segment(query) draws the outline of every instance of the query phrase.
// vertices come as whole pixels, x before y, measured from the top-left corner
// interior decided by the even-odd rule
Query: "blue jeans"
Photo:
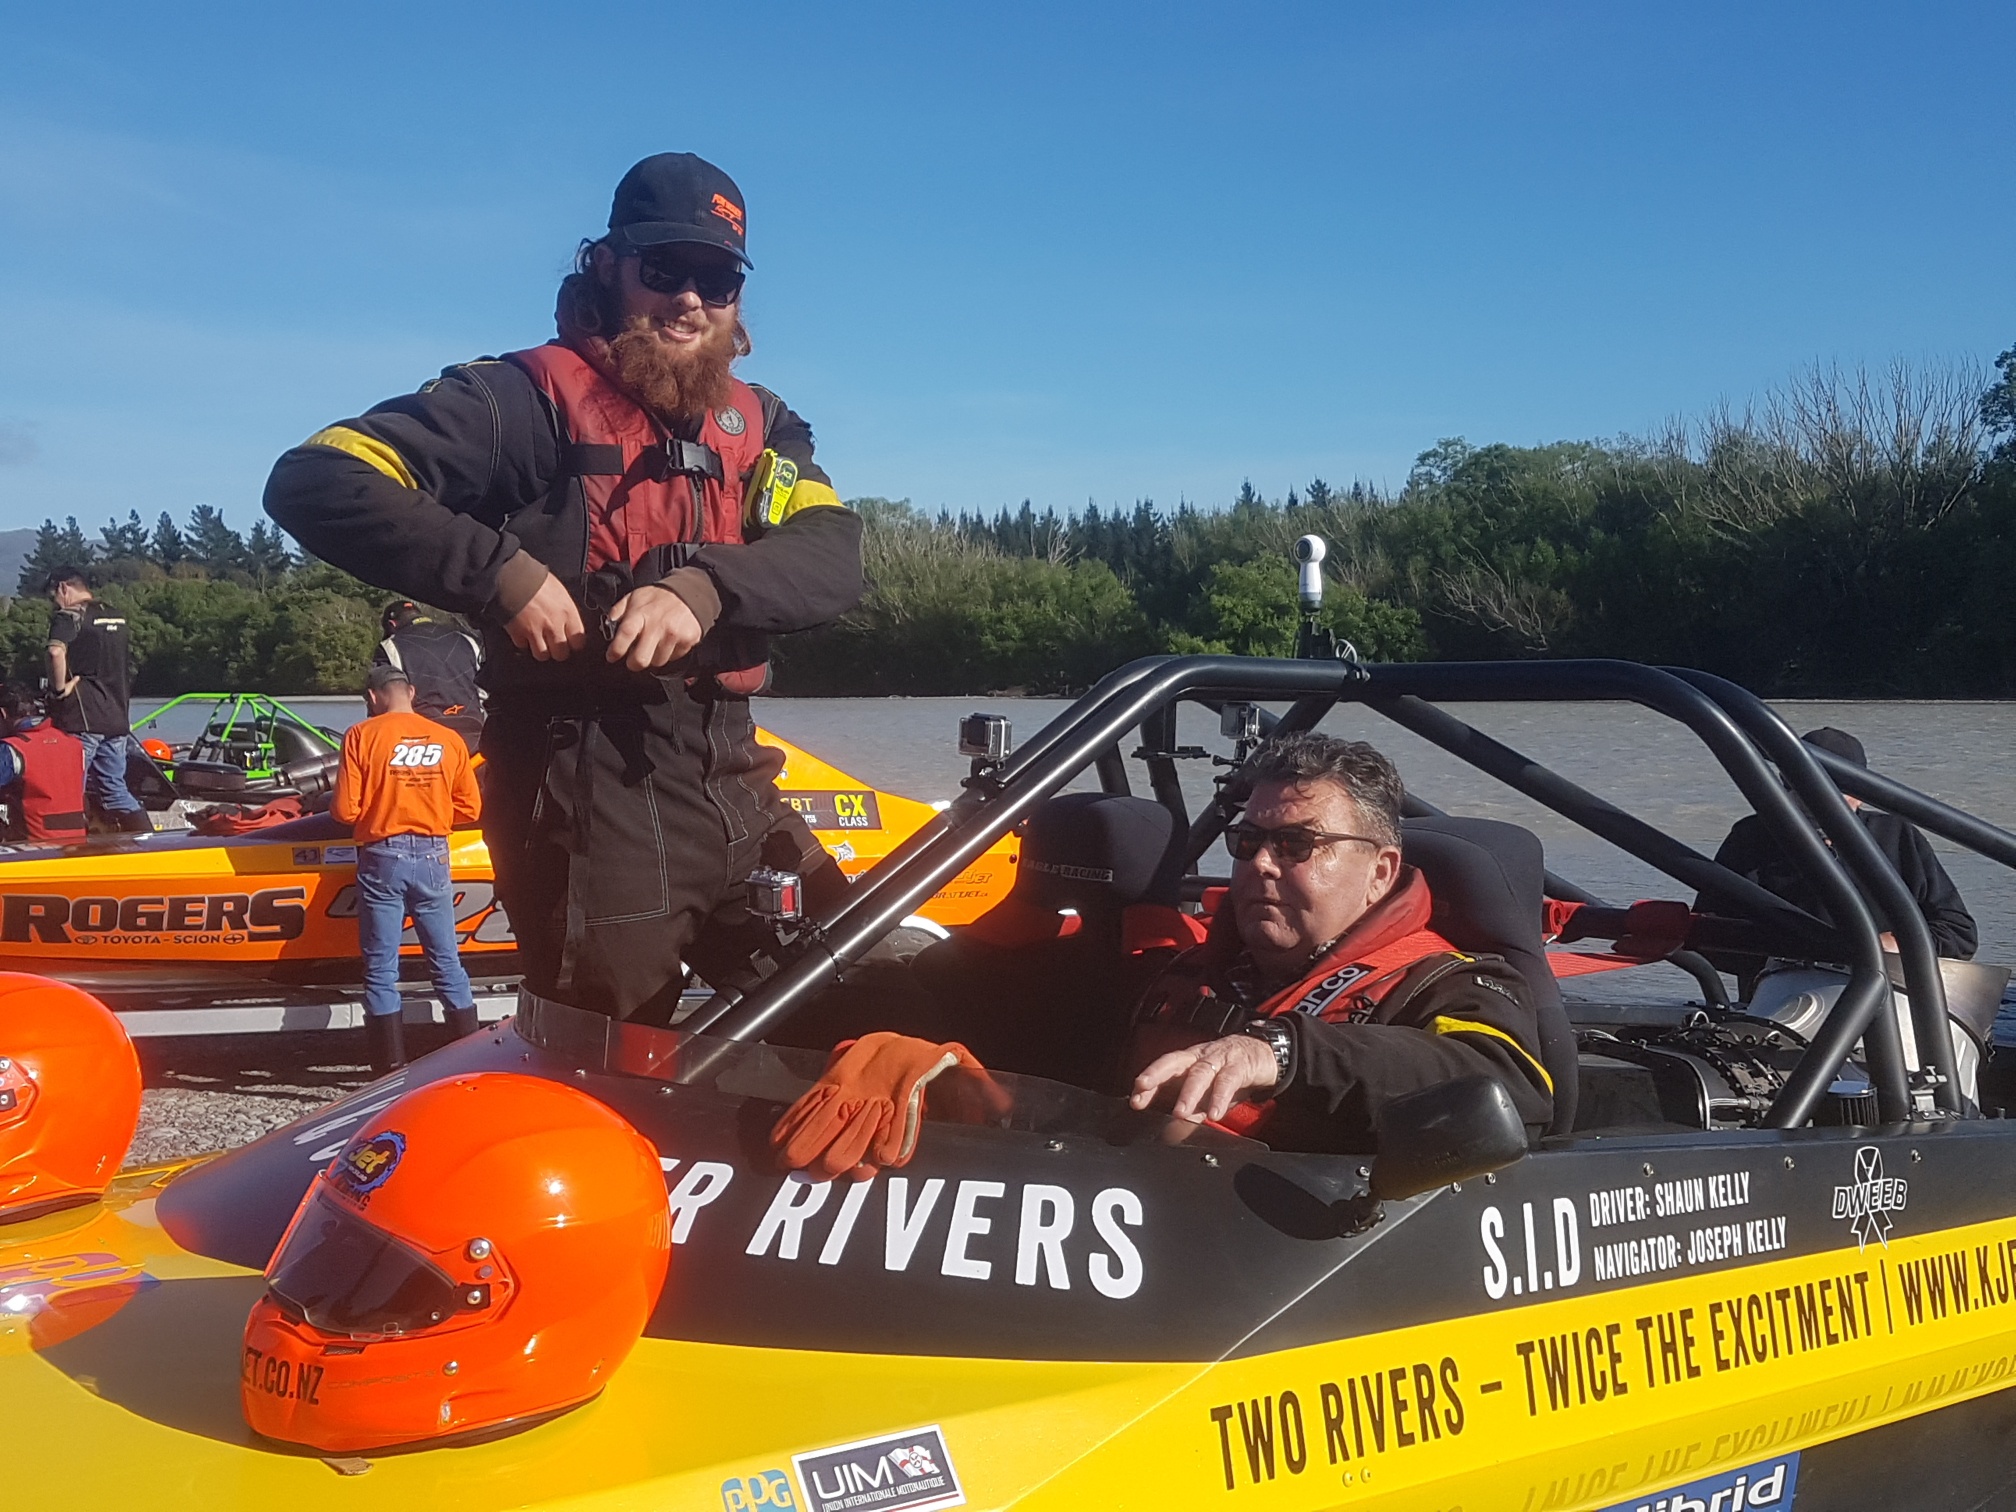
[[[126,774],[130,736],[82,733],[77,737],[84,746],[86,761],[86,796],[109,814],[117,815],[141,810],[142,804],[129,791]]]
[[[454,917],[447,838],[403,833],[357,848],[357,914],[367,1012],[374,1016],[398,1013],[401,1008],[397,987],[404,920],[410,916],[437,992],[449,1008],[468,1008],[475,1004],[469,978],[461,963]]]

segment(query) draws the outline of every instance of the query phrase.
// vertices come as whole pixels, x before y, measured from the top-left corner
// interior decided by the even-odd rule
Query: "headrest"
[[[1070,793],[1049,799],[1029,819],[1013,893],[1027,902],[1053,911],[1062,908],[1108,913],[1142,901],[1176,902],[1175,898],[1149,898],[1173,835],[1174,818],[1168,809],[1153,800],[1102,793]]]
[[[1543,993],[1553,988],[1540,931],[1545,868],[1543,847],[1536,836],[1515,824],[1454,816],[1432,816],[1403,822],[1403,858],[1424,873],[1434,898],[1433,928],[1462,949],[1506,957]]]

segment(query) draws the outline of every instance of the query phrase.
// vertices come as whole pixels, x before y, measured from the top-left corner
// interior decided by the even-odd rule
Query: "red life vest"
[[[15,750],[22,769],[17,807],[19,828],[29,839],[39,841],[73,841],[86,836],[85,795],[85,755],[82,742],[46,721],[6,737],[4,742]]]
[[[507,356],[528,373],[555,407],[563,435],[563,469],[579,479],[587,511],[586,572],[614,564],[635,567],[656,547],[744,543],[744,494],[765,448],[765,416],[761,398],[747,385],[732,379],[730,403],[707,413],[696,444],[682,440],[577,352],[556,341]],[[749,693],[762,687],[768,666],[760,664],[714,673],[714,680],[729,692]]]
[[[1332,1023],[1368,1021],[1413,967],[1439,955],[1470,959],[1428,925],[1433,900],[1424,877],[1407,867],[1399,884],[1326,952],[1300,979],[1274,993],[1249,1013],[1217,999],[1204,979],[1239,950],[1229,909],[1214,917],[1211,940],[1173,963],[1161,986],[1143,1004],[1140,1027],[1164,1026],[1171,1043],[1155,1043],[1155,1050],[1175,1048],[1174,1035],[1188,1029],[1188,1044],[1236,1032],[1242,1022],[1300,1012]],[[1236,1104],[1218,1124],[1232,1132],[1249,1136],[1267,1122],[1274,1108],[1270,1102]]]

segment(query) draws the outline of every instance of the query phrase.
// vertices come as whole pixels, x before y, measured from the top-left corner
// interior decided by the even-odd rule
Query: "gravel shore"
[[[362,1029],[141,1039],[135,1041],[143,1076],[143,1104],[139,1129],[127,1161],[128,1169],[239,1146],[335,1100],[374,1079],[365,1059]],[[408,1049],[416,1055],[446,1041],[443,1028],[407,1025]]]

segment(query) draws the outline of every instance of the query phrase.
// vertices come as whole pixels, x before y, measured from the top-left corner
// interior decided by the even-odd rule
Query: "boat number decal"
[[[295,1362],[269,1354],[249,1346],[244,1346],[241,1379],[249,1387],[275,1397],[304,1401],[311,1405],[319,1405],[319,1387],[325,1373],[324,1367],[307,1362]]]
[[[865,830],[882,828],[877,794],[872,791],[838,791],[794,790],[779,794],[810,828],[816,830]]]
[[[1614,1282],[1775,1253],[1787,1249],[1787,1216],[1751,1213],[1751,1173],[1735,1170],[1588,1191],[1581,1202],[1569,1197],[1519,1203],[1516,1207],[1485,1206],[1479,1216],[1483,1290],[1494,1301],[1574,1288],[1583,1281]]]
[[[1125,1300],[1140,1290],[1145,1275],[1142,1254],[1130,1231],[1144,1225],[1144,1206],[1138,1193],[1122,1187],[1105,1188],[1086,1201],[1065,1187],[1031,1182],[1012,1193],[1007,1182],[879,1175],[864,1181],[819,1181],[794,1172],[782,1178],[742,1251],[751,1258],[837,1266],[850,1252],[891,1273],[908,1272],[914,1260],[948,1278],[1012,1283],[1068,1291],[1081,1284],[1107,1299]],[[687,1243],[701,1211],[724,1193],[737,1171],[723,1162],[699,1161],[678,1176],[679,1159],[660,1156],[668,1185],[674,1244]],[[869,1216],[871,1200],[880,1197],[878,1216]]]
[[[771,1512],[796,1512],[798,1505],[793,1495],[789,1474],[781,1469],[768,1469],[744,1477],[732,1477],[722,1483],[721,1490],[723,1512],[756,1512],[760,1509],[767,1509]]]
[[[1784,1458],[1752,1464],[1606,1507],[1601,1512],[1748,1512],[1752,1509],[1772,1509],[1776,1512],[1793,1507],[1800,1455],[1796,1452]]]
[[[1886,1251],[1893,1225],[1887,1214],[1904,1210],[1907,1204],[1908,1183],[1905,1178],[1885,1177],[1881,1149],[1874,1146],[1864,1146],[1857,1150],[1854,1159],[1854,1181],[1850,1184],[1833,1188],[1832,1219],[1849,1221],[1859,1249],[1865,1249],[1870,1239],[1876,1239]]]
[[[0,907],[0,941],[117,946],[166,943],[184,945],[283,941],[297,938],[305,931],[305,887],[291,886],[246,893],[112,898],[22,894],[8,895]]]
[[[876,1512],[887,1507],[912,1512],[965,1505],[965,1498],[940,1428],[936,1425],[792,1457],[793,1464],[806,1495],[805,1512]]]

